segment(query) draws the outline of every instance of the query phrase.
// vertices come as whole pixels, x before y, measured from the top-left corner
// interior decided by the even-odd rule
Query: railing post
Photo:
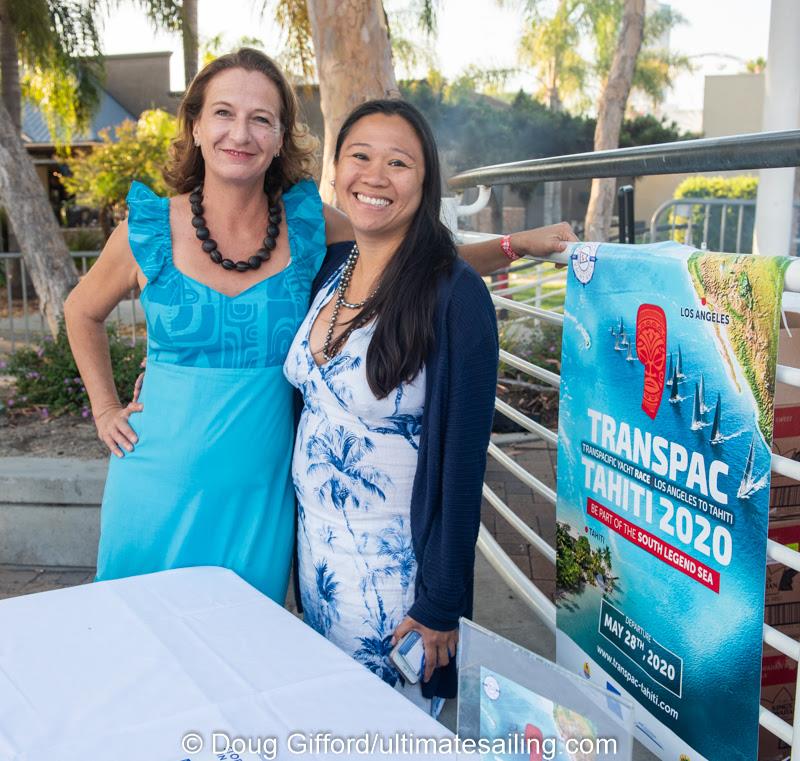
[[[635,244],[634,196],[634,187],[631,185],[624,185],[619,188],[617,193],[618,201],[619,239],[620,243]]]

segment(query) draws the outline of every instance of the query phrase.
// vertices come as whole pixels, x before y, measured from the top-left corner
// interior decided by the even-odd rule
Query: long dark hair
[[[350,322],[347,329],[331,346],[333,353],[339,350],[353,330],[376,318],[376,327],[368,349],[366,369],[369,386],[377,398],[384,398],[402,383],[412,381],[421,369],[434,341],[434,316],[438,280],[448,270],[458,254],[450,232],[440,219],[442,177],[435,139],[425,118],[414,106],[402,100],[387,99],[368,101],[354,109],[345,120],[337,137],[334,160],[338,162],[342,145],[354,125],[363,118],[376,114],[401,117],[413,128],[421,144],[425,163],[420,204],[405,236],[383,272],[376,292]]]

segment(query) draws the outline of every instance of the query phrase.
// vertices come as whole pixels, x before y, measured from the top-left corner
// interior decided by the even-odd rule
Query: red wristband
[[[521,257],[513,249],[510,240],[510,235],[503,235],[501,238],[501,248],[504,254],[508,260],[512,262],[517,260]]]

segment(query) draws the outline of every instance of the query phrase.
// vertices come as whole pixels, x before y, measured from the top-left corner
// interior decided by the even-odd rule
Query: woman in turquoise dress
[[[67,300],[65,311],[70,342],[90,397],[99,435],[113,451],[102,505],[97,580],[102,580],[188,566],[215,565],[230,568],[265,594],[282,603],[285,597],[294,536],[294,495],[289,472],[294,433],[292,388],[282,376],[282,365],[297,328],[307,312],[311,284],[327,251],[322,201],[309,173],[313,148],[297,120],[294,94],[280,71],[266,56],[249,49],[215,60],[194,80],[180,109],[182,129],[166,176],[179,196],[163,199],[136,182],[128,195],[129,219],[117,228],[97,262]],[[113,386],[103,321],[116,303],[138,285],[148,327],[148,367],[139,403],[122,409]]]
[[[283,603],[294,541],[294,496],[290,471],[295,421],[292,388],[282,375],[282,364],[308,308],[312,282],[326,255],[326,245],[353,238],[345,216],[322,203],[310,176],[314,148],[298,118],[295,95],[277,65],[260,52],[246,48],[212,61],[192,82],[179,109],[179,134],[166,175],[177,196],[162,199],[135,182],[128,197],[129,219],[117,227],[98,260],[66,301],[65,316],[71,346],[90,398],[98,434],[112,453],[102,508],[97,579],[102,580],[194,565],[217,565],[230,568],[271,598]],[[122,406],[114,387],[104,323],[114,306],[138,286],[148,325],[148,367],[139,403]],[[567,225],[523,233],[514,245],[531,255],[557,249],[571,234]],[[462,251],[481,273],[497,269],[506,260],[498,242],[491,242]]]

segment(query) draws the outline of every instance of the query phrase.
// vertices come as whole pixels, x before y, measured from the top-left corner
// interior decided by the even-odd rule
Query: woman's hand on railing
[[[567,248],[568,243],[578,240],[570,224],[565,222],[510,234],[511,247],[518,255],[523,256],[539,257],[562,252]]]
[[[424,626],[409,616],[406,616],[395,631],[392,640],[392,646],[396,645],[406,633],[412,630],[418,631],[422,637],[425,655],[425,665],[423,677],[423,681],[428,681],[431,677],[435,668],[446,666],[452,657],[455,657],[458,640],[458,629],[447,631],[437,631]]]
[[[128,419],[132,413],[142,411],[143,405],[133,401],[123,408],[121,405],[109,407],[94,416],[95,423],[99,437],[106,445],[113,454],[120,458],[124,456],[122,449],[131,452],[138,441],[138,437],[130,425]]]

